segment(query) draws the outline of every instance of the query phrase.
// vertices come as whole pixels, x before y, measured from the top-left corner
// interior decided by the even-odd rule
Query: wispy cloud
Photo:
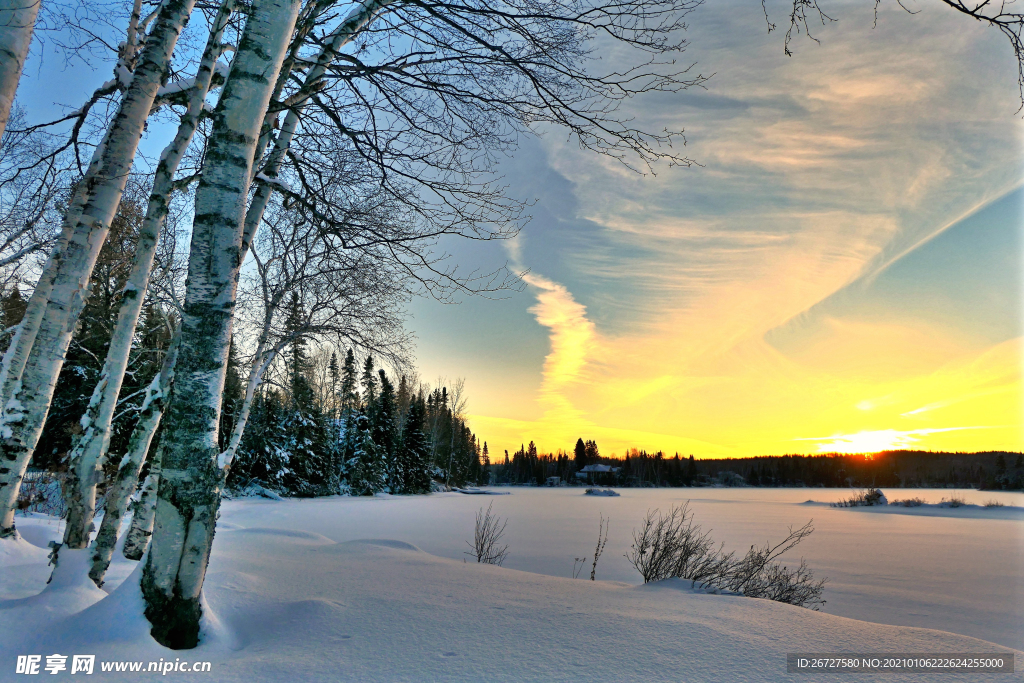
[[[523,278],[535,291],[537,303],[529,309],[540,325],[548,328],[551,349],[544,362],[541,398],[553,408],[563,409],[566,404],[563,393],[568,386],[579,380],[596,343],[595,326],[586,316],[586,307],[578,303],[565,286],[534,273],[526,273]]]

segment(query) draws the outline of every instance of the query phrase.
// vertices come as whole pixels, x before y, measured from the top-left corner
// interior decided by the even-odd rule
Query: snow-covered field
[[[581,489],[512,488],[507,496],[471,496],[454,493],[415,497],[342,498],[277,501],[246,499],[224,503],[205,591],[209,617],[202,646],[184,653],[161,649],[148,636],[131,563],[120,558],[112,568],[104,592],[81,583],[47,587],[46,542],[60,534],[55,521],[41,517],[18,518],[22,543],[0,543],[0,642],[5,643],[0,680],[26,680],[13,672],[18,654],[96,654],[98,661],[200,660],[213,662],[211,674],[168,673],[173,678],[234,681],[633,680],[702,681],[847,680],[851,674],[786,674],[786,652],[991,652],[1024,646],[1024,495],[960,491],[970,504],[999,499],[1007,508],[832,508],[823,504],[849,495],[848,491],[821,489],[619,489],[621,497],[586,497]],[[823,613],[761,600],[694,593],[681,581],[645,586],[624,557],[633,530],[649,508],[663,508],[689,499],[697,520],[730,550],[783,537],[788,527],[813,519],[817,531],[797,549],[819,576],[829,576]],[[501,568],[464,562],[476,510],[488,504],[507,522],[508,559]],[[611,519],[609,541],[597,567],[597,581],[571,578],[574,557],[592,556],[601,514]],[[941,680],[1024,680],[1024,674],[942,674]],[[889,499],[918,496],[934,504],[952,491],[890,490]],[[858,679],[926,681],[925,674],[860,675]],[[133,681],[157,675],[119,674]],[[1024,672],[1024,660],[1018,651],[1015,670]],[[120,676],[96,671],[97,680]]]

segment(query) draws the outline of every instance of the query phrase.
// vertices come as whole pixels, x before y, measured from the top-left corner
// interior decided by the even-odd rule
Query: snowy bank
[[[809,679],[785,673],[787,652],[1007,652],[992,643],[939,631],[872,624],[767,601],[692,592],[687,582],[670,581],[644,586],[553,577],[436,557],[402,541],[366,540],[337,543],[315,533],[269,528],[220,530],[205,588],[208,607],[202,644],[196,650],[172,652],[157,646],[148,636],[134,574],[109,596],[76,613],[26,631],[6,619],[3,625],[7,656],[0,679],[15,681],[14,654],[24,653],[96,654],[97,661],[181,659],[212,662],[211,674],[174,674],[185,680],[244,681],[478,681],[575,680],[598,681],[772,681]],[[943,674],[943,681],[1020,681],[1019,674]],[[884,681],[922,680],[915,674],[884,674]],[[96,680],[131,678],[131,674],[97,673]],[[845,680],[841,674],[814,680]],[[1024,661],[1017,652],[1017,670]]]
[[[117,554],[103,592],[72,581],[46,588],[46,542],[59,535],[59,526],[44,517],[17,518],[24,539],[6,557],[19,563],[0,568],[0,634],[5,644],[0,681],[28,680],[14,673],[17,654],[95,654],[98,661],[210,661],[212,673],[167,675],[205,681],[447,681],[594,680],[712,681],[849,680],[847,675],[817,677],[785,674],[786,652],[1007,652],[1019,637],[1019,564],[1009,564],[1012,577],[1003,578],[1004,559],[1018,557],[1010,521],[958,520],[848,514],[847,510],[813,508],[817,530],[805,552],[817,574],[830,577],[825,614],[751,598],[697,593],[681,580],[638,587],[639,577],[621,555],[628,548],[630,529],[650,507],[667,507],[681,492],[626,489],[617,498],[583,497],[577,489],[537,488],[493,500],[496,512],[509,519],[511,555],[504,568],[462,561],[481,499],[452,493],[408,497],[342,498],[274,501],[252,497],[224,503],[205,591],[204,641],[196,651],[172,652],[153,643],[140,610],[136,567]],[[806,490],[786,492],[746,489],[703,493],[722,497],[694,501],[699,519],[720,532],[730,548],[776,536],[787,524],[807,519]],[[612,517],[611,541],[597,568],[598,582],[570,578],[573,556],[592,552],[599,512]],[[1020,674],[942,674],[942,681],[1022,680]],[[884,625],[835,616],[838,609],[861,609],[860,618],[904,625]],[[927,680],[927,676],[886,674],[857,680]],[[118,678],[118,674],[97,672],[94,681]],[[947,631],[992,635],[983,640]],[[914,624],[934,625],[943,630],[910,627]],[[968,570],[977,580],[965,585]],[[957,552],[977,564],[970,568]]]

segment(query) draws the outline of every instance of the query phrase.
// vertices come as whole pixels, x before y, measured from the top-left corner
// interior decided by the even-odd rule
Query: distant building
[[[557,476],[550,476],[552,477],[547,477],[546,482],[546,486],[561,486],[561,478]]]
[[[607,478],[619,472],[620,468],[602,464],[592,464],[584,467],[580,470],[576,472],[575,476],[579,479],[583,479],[593,483],[600,478]]]

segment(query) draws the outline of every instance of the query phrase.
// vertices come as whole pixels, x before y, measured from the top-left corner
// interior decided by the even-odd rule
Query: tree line
[[[324,391],[315,391],[303,342],[293,344],[286,369],[287,383],[284,389],[265,385],[257,396],[227,486],[243,492],[252,482],[289,496],[312,496],[348,493],[356,495],[428,493],[435,488],[477,483],[483,474],[480,444],[461,413],[462,381],[454,382],[460,394],[454,397],[447,387],[417,386],[403,373],[395,384],[383,368],[375,370],[372,354],[366,356],[359,373],[353,351],[349,348],[340,366],[334,353],[330,355]]]
[[[668,455],[661,451],[653,452],[632,448],[622,458],[601,456],[596,442],[580,438],[571,456],[561,449],[552,454],[540,454],[532,441],[509,457],[506,450],[504,462],[492,463],[490,480],[498,484],[543,486],[554,476],[564,483],[593,483],[626,487],[751,486],[775,487],[788,486],[858,487],[970,487],[994,490],[1024,490],[1024,454],[1012,452],[941,452],[904,450],[862,454],[842,454],[759,456],[740,458],[697,459],[693,456]],[[577,476],[586,466],[596,464],[606,465],[611,471],[586,473],[582,478]]]

